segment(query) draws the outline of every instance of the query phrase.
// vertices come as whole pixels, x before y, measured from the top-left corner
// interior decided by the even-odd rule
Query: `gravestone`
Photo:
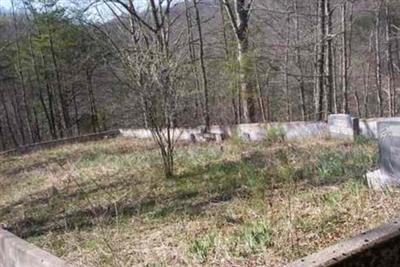
[[[333,114],[328,117],[328,127],[329,133],[331,138],[347,140],[354,140],[354,138],[358,135],[359,131],[359,119],[357,118],[352,118],[351,115],[345,114]]]
[[[379,163],[380,169],[374,172],[368,173],[367,176],[368,185],[372,188],[377,189],[398,186],[400,185],[400,121],[390,120],[378,122],[377,128],[378,128],[379,157]]]

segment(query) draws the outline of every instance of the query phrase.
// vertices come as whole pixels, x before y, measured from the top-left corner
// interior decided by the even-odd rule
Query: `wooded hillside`
[[[399,29],[400,25],[400,3],[395,0],[206,0],[148,0],[144,1],[124,0],[88,0],[62,5],[56,0],[13,0],[11,9],[3,9],[0,19],[0,151],[25,144],[121,127],[135,127],[168,128],[220,124],[255,122],[309,120],[323,120],[331,113],[349,113],[359,117],[394,116],[400,111],[397,99],[400,69]]]

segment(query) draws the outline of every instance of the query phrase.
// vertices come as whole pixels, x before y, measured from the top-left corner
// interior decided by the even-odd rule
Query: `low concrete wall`
[[[73,266],[60,259],[32,245],[8,232],[4,230],[0,229],[0,267],[71,267]]]
[[[266,139],[268,134],[268,130],[272,128],[276,128],[280,130],[286,140],[306,139],[318,137],[325,137],[330,135],[327,122],[306,122],[300,121],[298,122],[288,122],[241,124],[232,126],[213,125],[210,129],[210,133],[222,136],[222,139],[229,138],[236,134],[245,140],[250,141],[260,141]],[[121,129],[98,133],[75,137],[33,144],[22,146],[16,149],[0,152],[0,156],[14,154],[18,153],[22,154],[41,149],[45,149],[67,144],[78,143],[100,140],[108,137],[113,138],[119,136],[131,138],[146,139],[152,138],[152,132],[148,129]],[[173,132],[173,139],[181,141],[195,141],[192,139],[198,137],[203,133],[204,125],[196,128],[176,128]],[[360,121],[361,134],[373,138],[376,136],[377,122],[385,119],[369,119]]]
[[[201,128],[176,128],[172,130],[172,136],[174,140],[186,141],[190,141],[191,139],[191,135],[194,134],[201,134]],[[126,137],[142,139],[148,139],[152,138],[152,134],[151,130],[147,129],[120,129],[119,131],[122,137]],[[164,134],[166,134],[166,130],[164,130]]]
[[[289,122],[285,123],[279,123],[257,124],[242,124],[235,126],[231,132],[234,132],[236,129],[237,134],[247,140],[254,141],[260,141],[266,139],[268,135],[268,131],[272,128],[278,129],[286,140],[304,139],[316,137],[320,137],[327,136],[327,124],[324,122]]]
[[[372,118],[370,119],[360,119],[359,122],[360,131],[360,135],[367,137],[367,138],[376,139],[378,138],[377,127],[377,122],[381,119],[377,118]]]
[[[378,139],[378,122],[391,121],[400,121],[400,117],[395,117],[393,118],[380,118],[360,119],[359,121],[360,135],[373,139]]]
[[[270,123],[266,124],[262,123],[242,124],[231,126],[225,126],[213,125],[210,129],[210,133],[220,135],[227,137],[232,137],[235,133],[245,140],[252,141],[259,141],[267,139],[268,129],[275,128],[280,129],[285,139],[289,140],[309,138],[323,136],[327,136],[327,124],[324,122],[289,122],[287,123]],[[196,128],[179,128],[174,130],[173,134],[174,138],[179,138],[180,141],[191,141],[193,137],[202,133],[202,127]],[[120,129],[121,136],[126,137],[132,137],[142,139],[152,138],[151,131],[146,129]]]
[[[24,154],[43,149],[47,149],[67,144],[80,143],[101,140],[105,138],[114,138],[120,135],[120,130],[114,130],[110,131],[104,132],[74,137],[56,140],[49,141],[47,142],[37,143],[21,146],[15,149],[10,150],[6,151],[0,152],[0,156],[1,155]]]
[[[378,267],[391,267],[400,266],[400,221],[395,221],[367,232],[361,233],[360,235],[327,248],[317,253],[301,259],[288,265],[288,267],[322,267],[333,266],[337,267],[341,266],[345,267],[349,266]]]
[[[287,123],[272,123],[270,127],[280,127],[283,131],[286,140],[306,139],[316,137],[323,137],[327,136],[327,124],[324,122],[291,122]]]
[[[329,136],[332,138],[336,139],[354,141],[356,137],[357,136],[358,136],[360,132],[359,127],[359,119],[355,118],[348,114],[332,114],[328,116],[328,128]]]

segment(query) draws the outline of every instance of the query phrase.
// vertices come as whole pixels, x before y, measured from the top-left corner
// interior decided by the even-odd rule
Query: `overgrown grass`
[[[225,266],[240,265],[258,265],[279,266],[344,238],[398,216],[400,209],[400,192],[394,190],[389,193],[372,192],[366,188],[363,176],[366,171],[377,167],[376,144],[369,142],[344,143],[326,140],[313,140],[309,142],[284,142],[277,140],[259,143],[228,142],[221,145],[209,144],[178,147],[176,155],[176,178],[164,179],[158,152],[152,142],[118,139],[80,145],[74,145],[17,157],[0,158],[0,222],[8,225],[14,233],[78,265],[94,266],[170,266],[205,265]]]

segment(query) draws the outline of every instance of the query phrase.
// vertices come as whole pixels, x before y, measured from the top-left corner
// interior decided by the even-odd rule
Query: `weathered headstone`
[[[378,131],[379,153],[380,170],[373,172],[367,174],[367,178],[369,186],[375,189],[391,187],[398,186],[400,185],[400,121],[383,121],[378,123]]]
[[[328,117],[328,128],[331,139],[332,138],[348,140],[354,140],[355,136],[358,135],[359,131],[359,122],[358,118],[352,118],[351,115],[345,114],[333,114]]]

